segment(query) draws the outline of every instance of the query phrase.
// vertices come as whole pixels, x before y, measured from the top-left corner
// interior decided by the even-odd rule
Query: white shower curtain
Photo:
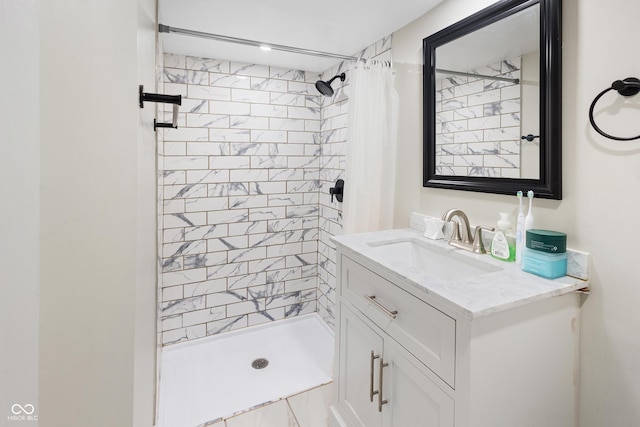
[[[343,212],[343,233],[350,233],[372,231],[393,228],[397,129],[398,95],[394,87],[395,71],[383,63],[356,63],[349,69],[350,85],[346,150],[346,165]]]

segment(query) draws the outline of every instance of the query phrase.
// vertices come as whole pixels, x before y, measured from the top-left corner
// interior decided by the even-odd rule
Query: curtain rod
[[[174,33],[209,39],[246,45],[251,46],[288,52],[292,53],[325,57],[347,60],[358,61],[357,57],[350,56],[331,53],[295,47],[283,45],[261,42],[253,40],[239,38],[191,30],[159,24],[158,29],[159,33]]]
[[[478,74],[462,72],[455,71],[443,69],[436,69],[436,73],[437,72],[448,74],[458,75],[470,77],[475,77],[489,79],[500,81],[510,82],[515,84],[519,84],[520,80],[516,78],[516,79],[501,77],[494,76],[490,76]]]

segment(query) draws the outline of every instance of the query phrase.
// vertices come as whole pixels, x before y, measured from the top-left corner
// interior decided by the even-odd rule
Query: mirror
[[[514,195],[518,190],[535,192],[536,197],[561,200],[561,0],[503,0],[428,37],[423,40],[424,58],[423,114],[424,140],[423,186]]]

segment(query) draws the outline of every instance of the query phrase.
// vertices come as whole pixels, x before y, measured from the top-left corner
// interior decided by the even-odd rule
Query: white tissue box
[[[424,227],[425,229],[424,236],[430,239],[438,240],[444,238],[444,227],[445,223],[442,219],[430,218],[426,217],[428,218],[424,218]]]

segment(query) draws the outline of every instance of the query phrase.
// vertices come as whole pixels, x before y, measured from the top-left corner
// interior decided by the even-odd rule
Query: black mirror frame
[[[423,70],[423,187],[429,187],[513,195],[519,190],[526,191],[533,190],[536,197],[562,200],[562,80],[562,0],[502,0],[424,39],[423,44],[424,63]],[[435,51],[437,47],[538,3],[540,4],[540,161],[540,172],[539,179],[494,178],[436,175],[435,160]]]

